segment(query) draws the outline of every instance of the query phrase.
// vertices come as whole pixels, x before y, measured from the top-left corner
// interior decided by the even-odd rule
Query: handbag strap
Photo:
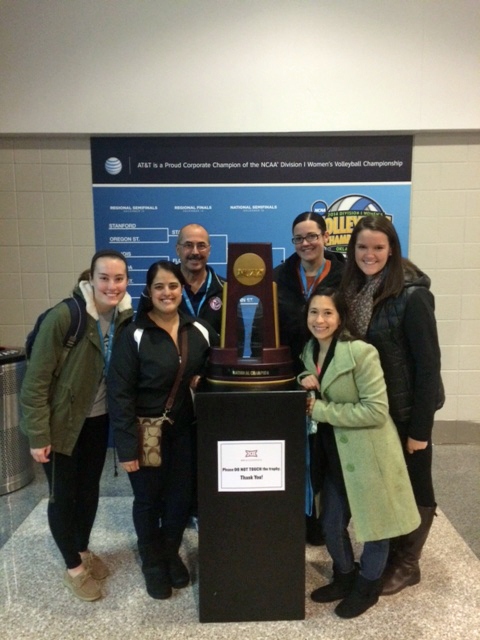
[[[181,333],[180,346],[179,344],[180,356],[180,365],[176,377],[175,381],[166,403],[164,411],[163,416],[167,416],[173,406],[176,394],[184,371],[186,366],[188,349],[188,342],[187,331],[185,328]]]

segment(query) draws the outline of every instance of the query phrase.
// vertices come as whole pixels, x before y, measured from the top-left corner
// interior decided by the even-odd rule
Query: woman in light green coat
[[[307,413],[317,424],[319,467],[322,471],[324,496],[323,525],[327,548],[333,560],[333,582],[316,590],[310,595],[315,602],[329,602],[342,599],[335,611],[340,617],[349,618],[358,616],[378,601],[381,590],[381,578],[388,556],[390,538],[408,533],[418,527],[420,521],[396,428],[389,415],[385,382],[377,351],[374,347],[360,340],[355,340],[346,330],[345,304],[338,291],[318,288],[307,304],[307,326],[311,336],[302,354],[305,370],[299,377],[299,382],[310,392],[307,401]],[[365,543],[358,570],[354,562],[353,552],[347,528],[351,517],[357,540]]]

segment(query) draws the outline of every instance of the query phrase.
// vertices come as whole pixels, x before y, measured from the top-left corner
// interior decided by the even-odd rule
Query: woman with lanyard
[[[50,495],[48,514],[50,530],[65,562],[64,584],[80,600],[92,601],[102,597],[100,581],[110,573],[103,561],[89,550],[89,541],[98,506],[99,484],[107,450],[109,425],[107,407],[105,378],[114,342],[123,326],[130,321],[133,314],[130,295],[126,292],[128,281],[127,264],[123,255],[115,251],[103,250],[93,256],[90,270],[83,273],[73,293],[86,317],[85,333],[69,352],[59,371],[58,366],[64,352],[63,340],[68,330],[71,318],[68,306],[64,301],[52,308],[43,320],[35,340],[21,391],[21,427],[29,439],[32,457],[43,465],[49,483]]]
[[[344,264],[343,255],[324,249],[329,237],[324,219],[320,214],[313,212],[305,212],[298,215],[292,223],[292,241],[296,252],[274,270],[274,279],[277,284],[280,336],[280,344],[289,346],[297,375],[303,368],[300,357],[307,338],[304,319],[305,306],[312,293],[319,285],[336,288],[340,285]],[[311,516],[307,518],[307,541],[313,544],[322,544],[322,539],[318,503]],[[312,452],[315,446],[315,434],[309,437],[309,444]],[[314,494],[319,492],[319,487],[313,487]]]
[[[274,279],[277,284],[280,333],[280,341],[282,345],[288,345],[291,350],[291,355],[298,373],[302,367],[299,358],[306,340],[304,325],[304,313],[305,305],[311,294],[320,283],[325,286],[337,288],[341,280],[344,263],[343,255],[324,249],[329,237],[324,219],[320,214],[313,212],[304,212],[296,217],[292,226],[292,241],[296,252],[274,270]]]

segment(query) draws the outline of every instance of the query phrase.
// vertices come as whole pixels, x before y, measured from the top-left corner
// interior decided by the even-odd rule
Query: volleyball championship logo
[[[380,216],[385,216],[391,220],[393,216],[386,214],[380,204],[368,196],[357,194],[350,194],[337,199],[329,207],[323,200],[318,200],[313,203],[311,210],[324,216],[329,237],[327,245],[330,250],[342,253],[346,253],[348,244],[352,231],[359,219],[363,218],[367,215]]]

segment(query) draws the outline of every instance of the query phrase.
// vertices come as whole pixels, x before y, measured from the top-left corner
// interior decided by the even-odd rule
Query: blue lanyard
[[[116,310],[115,308],[110,324],[107,335],[108,337],[107,345],[105,347],[105,341],[102,332],[99,319],[97,322],[97,327],[100,339],[104,360],[104,375],[106,376],[108,372],[109,364],[111,356],[113,341],[114,327],[114,323],[116,314]]]
[[[184,301],[191,315],[195,317],[198,317],[200,310],[206,299],[207,294],[211,284],[212,279],[212,275],[211,271],[209,271],[207,280],[206,289],[204,294],[197,308],[197,311],[195,312],[191,301],[184,287],[182,293]]]
[[[308,300],[316,284],[324,269],[326,262],[324,258],[322,265],[319,269],[311,286],[308,289],[306,273],[301,262],[299,266],[303,289],[303,293],[306,300]]]

